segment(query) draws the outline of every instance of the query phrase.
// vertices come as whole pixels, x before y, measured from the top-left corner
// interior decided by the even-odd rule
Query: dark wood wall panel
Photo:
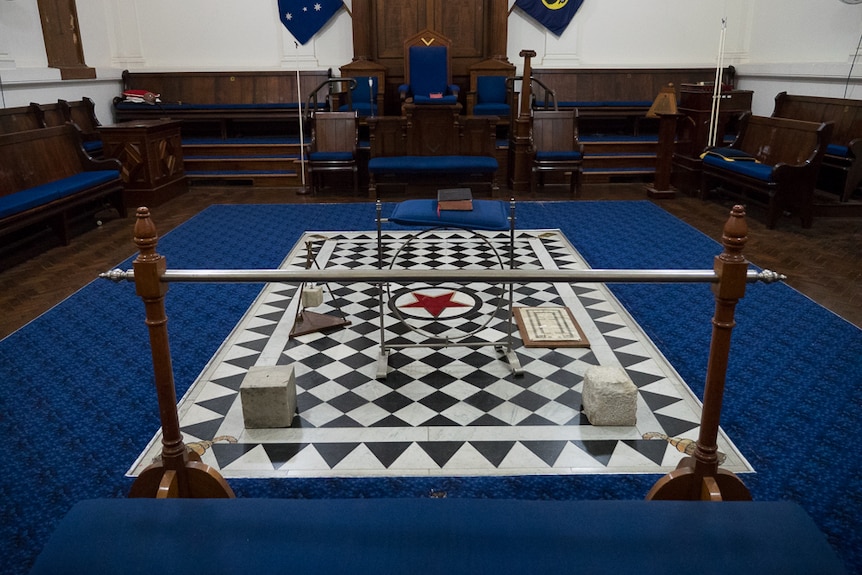
[[[465,59],[481,60],[488,56],[483,53],[484,39],[486,34],[485,25],[485,3],[481,1],[473,1],[471,2],[449,2],[445,4],[445,10],[442,2],[438,3],[432,28],[438,31],[452,40],[452,49],[453,67],[456,60]],[[457,74],[466,74],[466,68],[460,70],[461,66],[457,66]]]
[[[374,59],[390,68],[394,63],[385,63],[386,61],[395,60],[402,61],[404,52],[403,43],[406,38],[418,32],[426,27],[425,1],[406,3],[385,3],[379,0],[375,4],[374,16],[377,34],[376,54],[371,55]]]

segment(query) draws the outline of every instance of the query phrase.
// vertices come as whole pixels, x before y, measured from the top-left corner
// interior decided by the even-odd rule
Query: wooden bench
[[[713,148],[706,152],[703,158],[702,181],[700,189],[701,198],[705,199],[715,182],[728,184],[732,192],[768,206],[767,227],[774,228],[780,215],[786,211],[795,212],[801,219],[802,228],[810,228],[813,218],[813,197],[818,171],[832,131],[832,123],[818,123],[780,118],[757,116],[746,113],[740,119],[738,136],[729,147]]]
[[[579,128],[582,135],[615,133],[638,134],[645,126],[646,114],[661,89],[670,83],[677,87],[685,83],[715,82],[715,68],[635,68],[613,69],[539,69],[533,68],[532,77],[542,83],[533,91],[537,102],[548,101],[541,85],[553,92],[559,109],[577,109],[579,119]],[[725,82],[733,80],[733,69],[729,68],[722,74]],[[653,123],[652,132],[657,132],[657,121]]]
[[[123,182],[120,175],[121,164],[116,160],[94,160],[83,150],[77,133],[71,124],[0,135],[0,235],[4,235],[41,222],[48,222],[66,246],[69,242],[68,214],[71,210],[79,208],[97,200],[107,199],[123,218],[127,215],[123,199]]]
[[[330,78],[327,71],[302,71],[299,75],[300,90],[298,94],[296,73],[288,71],[196,72],[131,72],[127,70],[122,74],[124,90],[144,90],[160,95],[159,101],[154,103],[129,103],[121,97],[114,98],[114,112],[116,121],[170,118],[183,121],[183,136],[217,136],[222,138],[267,135],[298,135],[300,104],[320,84]]]
[[[0,109],[0,135],[39,129],[45,127],[44,116],[38,103],[32,103],[27,106],[4,108]]]
[[[63,125],[70,122],[79,131],[85,150],[94,157],[100,157],[102,148],[98,130],[100,125],[95,115],[95,107],[93,101],[86,97],[78,101],[59,100],[55,103],[46,104],[33,102],[26,106],[0,109],[0,135]]]
[[[815,122],[830,122],[834,124],[832,135],[823,158],[822,167],[839,170],[843,175],[843,187],[839,193],[841,202],[847,202],[862,180],[862,100],[809,96],[791,95],[781,91],[776,97],[772,116]]]
[[[498,168],[495,152],[496,116],[459,116],[460,106],[406,105],[404,117],[380,117],[368,118],[370,145],[370,158],[368,162],[369,184],[369,197],[379,198],[381,186],[397,186],[404,191],[409,185],[432,186],[435,190],[444,187],[482,187],[493,196],[497,190],[496,175]]]

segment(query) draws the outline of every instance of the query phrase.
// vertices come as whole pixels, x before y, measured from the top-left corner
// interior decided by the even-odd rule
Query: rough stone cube
[[[622,367],[616,366],[592,366],[585,372],[582,396],[582,402],[585,414],[592,425],[597,426],[635,426],[637,416],[637,388]]]
[[[278,428],[290,426],[296,409],[296,390],[294,368],[293,364],[285,366],[259,366],[251,367],[245,376],[240,387],[240,394],[245,428]]]

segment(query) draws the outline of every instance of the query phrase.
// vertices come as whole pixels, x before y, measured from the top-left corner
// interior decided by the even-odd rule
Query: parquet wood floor
[[[102,226],[97,226],[93,217],[79,223],[79,229],[70,246],[59,246],[48,236],[0,260],[0,338],[5,337],[48,310],[97,277],[135,253],[132,237],[133,216],[125,220],[114,217],[109,210],[99,216],[103,218]],[[795,218],[783,218],[775,230],[768,230],[762,223],[762,214],[751,208],[749,220],[749,240],[744,253],[753,264],[788,275],[789,285],[856,325],[862,327],[862,218],[818,218],[811,229],[803,230]],[[233,186],[191,186],[187,192],[152,210],[159,233],[164,234],[211,204],[351,202],[365,200],[351,195],[323,195],[315,197],[297,194],[294,189]],[[731,205],[678,195],[676,199],[654,200],[661,207],[711,237],[719,239]],[[583,200],[620,200],[647,199],[643,184],[586,184],[582,192]],[[540,197],[526,197],[518,199],[566,199],[566,195],[555,190]]]

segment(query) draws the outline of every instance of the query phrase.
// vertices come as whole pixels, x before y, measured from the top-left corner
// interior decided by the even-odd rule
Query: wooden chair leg
[[[352,169],[353,179],[353,189],[354,195],[359,195],[358,172],[358,168],[354,165]]]

